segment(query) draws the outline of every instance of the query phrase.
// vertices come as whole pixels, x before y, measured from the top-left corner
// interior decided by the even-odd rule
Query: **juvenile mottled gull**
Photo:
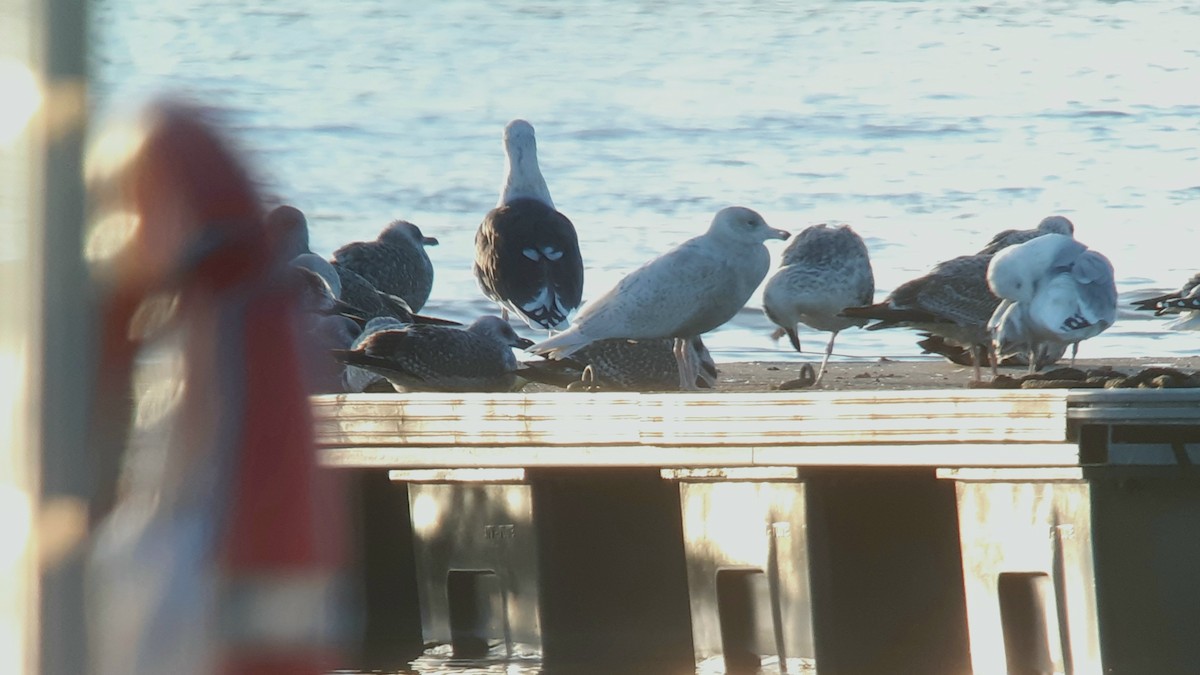
[[[993,254],[1009,246],[1020,244],[1045,234],[1059,234],[1073,236],[1074,232],[1074,224],[1064,216],[1047,216],[1034,228],[1023,230],[1009,229],[996,234],[993,238],[979,253],[984,254]]]
[[[980,367],[983,351],[990,343],[991,336],[986,324],[1000,301],[988,288],[987,267],[993,256],[989,253],[969,256],[960,256],[938,264],[927,274],[899,285],[882,302],[867,306],[847,308],[842,314],[851,317],[877,320],[867,330],[903,327],[913,328],[939,336],[971,351],[975,381],[982,380]]]
[[[762,281],[770,267],[770,255],[763,243],[768,239],[787,239],[790,233],[770,227],[758,213],[745,207],[727,207],[717,212],[706,232],[685,242],[634,270],[603,295],[587,303],[570,329],[533,346],[530,351],[555,358],[568,356],[589,344],[607,338],[674,338],[673,350],[680,373],[680,388],[687,390],[696,390],[696,375],[686,351],[689,340],[725,323],[741,309]]]
[[[381,316],[388,316],[396,318],[406,323],[413,323],[414,312],[403,298],[379,291],[366,279],[352,270],[342,266],[335,266],[342,288],[342,301],[356,309],[352,313],[366,320]]]
[[[519,337],[507,322],[499,317],[481,317],[465,328],[430,325],[411,325],[396,329],[374,332],[355,349],[333,352],[344,363],[366,369],[382,375],[398,389],[412,391],[475,392],[499,392],[512,390],[517,381],[518,364],[511,347],[527,347],[532,341]]]
[[[582,296],[584,270],[576,231],[572,222],[555,208],[538,164],[533,126],[517,118],[505,127],[506,177],[497,206],[487,213],[478,228],[475,240],[476,249],[473,273],[484,295],[499,304],[506,318],[510,309],[532,328],[561,329],[567,325],[570,316],[579,306]]]
[[[1186,329],[1200,329],[1200,272],[1193,276],[1177,291],[1149,298],[1131,303],[1139,310],[1154,311],[1155,316],[1177,315],[1177,319],[1169,325],[1173,328]]]
[[[337,249],[332,256],[334,265],[355,272],[379,291],[402,298],[414,312],[419,312],[426,302],[431,292],[434,274],[433,265],[424,247],[438,245],[438,239],[424,235],[416,225],[404,220],[394,220],[383,229],[374,241],[352,242]]]
[[[564,387],[585,378],[584,370],[589,367],[593,385],[604,390],[637,391],[655,391],[678,390],[680,383],[679,369],[673,353],[673,339],[667,338],[632,340],[621,338],[612,338],[593,342],[561,360],[540,360],[526,361],[521,374],[529,380]],[[715,388],[718,373],[716,363],[698,335],[688,343],[688,356],[697,366],[697,388]]]
[[[797,352],[801,351],[796,325],[802,323],[816,330],[831,332],[824,356],[814,382],[814,386],[820,383],[832,352],[835,339],[843,328],[866,325],[868,319],[847,317],[840,315],[845,308],[871,304],[874,294],[874,278],[867,249],[861,237],[846,225],[831,227],[821,224],[802,230],[788,245],[783,252],[779,269],[766,284],[763,294],[763,309],[768,318],[780,327],[774,338],[786,334]]]
[[[1043,349],[1069,344],[1073,349],[1072,362],[1079,342],[1099,334],[1114,323],[1116,316],[1117,295],[1113,267],[1107,258],[1067,235],[1047,234],[1005,249],[995,255],[988,269],[987,278],[990,288],[1002,301],[989,321],[995,351],[1002,355],[1018,348],[1030,352],[1031,373],[1035,368],[1038,352]]]
[[[378,382],[386,382],[386,378],[378,373],[355,366],[345,365],[342,377],[342,383],[344,391],[354,393],[360,393],[366,391]],[[408,324],[390,316],[380,316],[369,319],[363,327],[360,334],[348,345],[344,349],[354,350],[359,348],[365,340],[379,331],[403,329]],[[385,388],[391,388],[389,383]]]

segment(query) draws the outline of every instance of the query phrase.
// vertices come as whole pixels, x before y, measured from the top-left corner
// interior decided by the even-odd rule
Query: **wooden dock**
[[[574,539],[572,525],[553,525],[570,512],[584,520],[600,501],[627,532],[639,527],[638,503],[662,505],[660,489],[671,490],[674,514],[642,515],[661,520],[647,542],[677,536],[691,597],[691,640],[695,661],[770,653],[838,671],[871,672],[874,663],[912,662],[890,672],[999,673],[1073,664],[1074,672],[1109,672],[1114,663],[1156,669],[1200,661],[1192,640],[1173,641],[1172,623],[1200,624],[1200,586],[1184,570],[1200,567],[1200,547],[1143,542],[1142,561],[1184,575],[1164,593],[1161,606],[1141,606],[1120,589],[1136,579],[1095,576],[1095,567],[1120,568],[1128,553],[1087,540],[1070,544],[1078,568],[1062,567],[1063,544],[1036,532],[1103,532],[1109,539],[1168,522],[1170,537],[1200,529],[1200,489],[1190,465],[1200,463],[1200,390],[1045,389],[661,394],[566,393],[337,395],[314,398],[321,460],[328,467],[388,472],[425,506],[436,501],[440,520],[466,519],[452,537],[438,530],[438,546],[486,552],[476,543],[525,531],[537,534],[517,558],[550,564],[544,539]],[[762,528],[773,557],[737,565],[767,572],[765,619],[775,629],[732,636],[714,623],[727,608],[710,585],[714,545]],[[554,621],[530,624],[527,633],[545,639],[546,654],[577,655],[583,647],[552,633],[560,627],[573,635],[597,628],[557,604],[553,568],[501,573],[497,593],[508,598],[519,584]],[[895,623],[921,617],[900,607],[928,604],[929,635],[882,636],[879,625],[862,623],[882,598],[857,591],[869,577],[892,579]],[[423,534],[413,533],[423,605],[442,603],[447,592],[444,577],[456,564],[473,570],[484,563],[422,558]],[[721,533],[697,514],[734,512],[738,506],[715,485],[759,485],[737,499],[758,502],[757,519]],[[1012,570],[994,565],[993,539],[1039,550],[1052,543],[1044,568]],[[1138,644],[1103,637],[1129,627],[1131,606],[1162,615],[1160,637]],[[592,580],[618,587],[646,552],[614,552],[593,570]],[[423,609],[422,628],[450,641],[452,608]],[[651,475],[659,478],[627,495],[631,510],[605,499],[603,490]],[[1126,508],[1154,522],[1126,523],[1114,530],[1094,518]],[[1115,489],[1133,476],[1148,480],[1165,501]],[[623,609],[611,598],[597,601],[589,613],[618,621]],[[490,508],[469,512],[467,505],[491,501],[525,505],[526,514]],[[914,549],[914,519],[927,524],[937,542]],[[910,578],[913,565],[940,569],[937,586]],[[1033,621],[1045,630],[1021,637],[1012,631]],[[778,581],[782,563],[805,584]],[[663,597],[638,612],[679,602],[677,596]],[[755,612],[743,579],[743,603],[738,612]],[[789,554],[779,554],[778,532],[788,532]],[[1048,524],[1021,527],[1015,540],[1012,523],[1030,520]],[[573,569],[591,561],[573,558],[559,563]],[[654,618],[663,627],[679,618],[669,613]],[[781,503],[798,504],[791,514],[777,511]],[[1035,499],[1026,494],[1030,485],[1046,494]],[[620,548],[616,540],[599,544],[603,550]],[[488,557],[488,569],[506,566]],[[1038,613],[1059,612],[1053,622]],[[656,558],[675,554],[656,548]]]

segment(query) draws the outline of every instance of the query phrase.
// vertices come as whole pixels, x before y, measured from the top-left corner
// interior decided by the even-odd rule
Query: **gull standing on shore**
[[[789,232],[770,227],[758,213],[748,208],[733,206],[719,210],[705,233],[688,240],[631,272],[603,295],[587,303],[568,330],[532,346],[529,351],[554,358],[568,356],[589,344],[607,338],[674,338],[673,350],[680,374],[680,389],[697,390],[695,365],[688,356],[687,347],[691,339],[724,324],[743,307],[770,270],[770,255],[763,242],[769,239],[787,240]]]
[[[876,320],[866,330],[876,330],[897,327],[909,327],[938,336],[970,351],[975,381],[982,381],[981,361],[983,353],[992,340],[987,323],[1000,301],[989,288],[986,275],[991,253],[957,257],[938,264],[929,273],[900,285],[881,302],[873,305],[847,308],[843,311],[844,316]]]
[[[1031,373],[1035,370],[1039,350],[1069,344],[1072,348],[1072,365],[1080,342],[1101,333],[1113,324],[1116,318],[1117,296],[1113,266],[1107,258],[1067,235],[1047,234],[1005,249],[996,254],[988,267],[987,278],[989,287],[1002,301],[988,322],[989,328],[994,334],[993,347],[997,357],[1018,348],[1029,350]]]
[[[767,283],[763,293],[763,308],[767,317],[780,327],[773,336],[777,339],[786,333],[797,353],[801,351],[796,325],[802,323],[814,329],[831,333],[822,361],[812,386],[818,385],[823,377],[838,333],[845,328],[865,325],[869,319],[842,316],[843,309],[871,304],[874,294],[874,277],[867,249],[861,237],[846,225],[831,227],[821,224],[805,228],[783,250],[779,269]]]
[[[506,319],[510,309],[532,328],[555,330],[564,329],[581,302],[584,270],[576,231],[572,222],[555,208],[537,160],[536,142],[532,125],[525,120],[515,119],[504,128],[506,175],[497,206],[486,214],[476,233],[473,273],[484,295],[499,304]]]

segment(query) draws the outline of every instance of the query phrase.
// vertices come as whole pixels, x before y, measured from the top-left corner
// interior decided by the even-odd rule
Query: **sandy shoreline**
[[[882,359],[871,361],[831,362],[820,388],[802,391],[854,391],[932,389],[966,389],[972,378],[971,368],[957,365],[941,359],[902,361]],[[778,390],[781,383],[798,378],[804,361],[754,361],[719,363],[718,392],[758,392]],[[1109,368],[1131,375],[1151,367],[1172,368],[1189,374],[1200,370],[1200,356],[1190,357],[1152,357],[1121,359],[1079,359],[1075,366],[1081,369]],[[1025,368],[1001,368],[1001,374],[1019,378],[1026,373]],[[523,391],[563,391],[557,388],[531,383]],[[984,381],[991,380],[990,370],[984,369]]]
[[[972,378],[972,369],[939,360],[905,361],[881,360],[866,362],[834,362],[829,365],[825,378],[818,390],[843,391],[967,388]],[[801,362],[744,362],[719,364],[718,391],[768,391],[777,389],[780,383],[799,377]],[[1078,359],[1076,367],[1085,370],[1108,367],[1129,375],[1150,367],[1164,367],[1192,373],[1200,369],[1200,357],[1133,358],[1129,359]],[[1026,374],[1026,368],[1000,368],[1002,374],[1017,377]],[[990,370],[984,369],[984,381],[991,380]]]

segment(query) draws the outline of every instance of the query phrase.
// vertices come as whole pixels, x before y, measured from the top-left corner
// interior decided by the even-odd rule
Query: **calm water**
[[[584,299],[597,295],[642,262],[704,229],[716,209],[735,202],[758,209],[772,225],[795,231],[818,222],[848,222],[866,238],[875,267],[878,297],[948,257],[978,250],[998,229],[1033,226],[1045,215],[1061,212],[1076,222],[1078,238],[1113,259],[1123,302],[1176,287],[1195,271],[1200,188],[1200,4],[1185,2],[940,2],[778,2],[730,0],[580,0],[576,2],[499,0],[302,0],[250,3],[227,0],[97,0],[94,4],[96,104],[103,111],[162,89],[188,92],[224,110],[272,195],[309,213],[314,249],[325,254],[349,240],[371,238],[390,218],[407,217],[443,243],[430,251],[438,273],[427,313],[465,319],[495,309],[481,297],[470,274],[473,235],[480,218],[495,203],[504,166],[499,135],[509,118],[524,117],[537,126],[541,164],[556,203],[578,227],[587,271]],[[1123,312],[1116,327],[1081,348],[1086,357],[1195,354],[1200,335],[1168,331],[1163,321]],[[802,358],[770,341],[757,294],[743,313],[707,339],[719,360]],[[839,356],[916,358],[915,335],[907,331],[847,331],[837,344]],[[805,346],[818,353],[826,337],[804,331]],[[454,673],[514,671],[455,667]]]
[[[438,272],[427,312],[465,319],[492,310],[470,275],[474,228],[496,200],[503,169],[500,130],[511,117],[526,117],[537,127],[542,166],[556,203],[577,224],[587,268],[585,299],[597,295],[635,266],[704,229],[716,209],[735,202],[757,208],[773,225],[794,231],[818,222],[848,222],[866,238],[874,262],[878,297],[941,260],[976,250],[1001,228],[1032,226],[1046,214],[1063,213],[1075,221],[1080,239],[1113,259],[1123,301],[1177,287],[1194,272],[1200,195],[1200,7],[1190,2],[1010,2],[991,7],[955,2],[783,2],[614,0],[601,2],[309,0],[251,5],[231,0],[96,1],[95,100],[102,111],[161,89],[189,92],[223,109],[256,162],[270,194],[309,213],[314,249],[323,254],[350,240],[372,237],[390,218],[407,217],[443,242],[430,252]],[[1165,329],[1164,322],[1124,312],[1115,328],[1083,345],[1083,356],[1193,354],[1198,337]],[[708,338],[720,361],[796,357],[772,341],[757,293],[743,314]],[[912,331],[847,331],[838,344],[839,355],[909,357],[919,354]],[[818,352],[826,337],[806,330],[803,342]]]

